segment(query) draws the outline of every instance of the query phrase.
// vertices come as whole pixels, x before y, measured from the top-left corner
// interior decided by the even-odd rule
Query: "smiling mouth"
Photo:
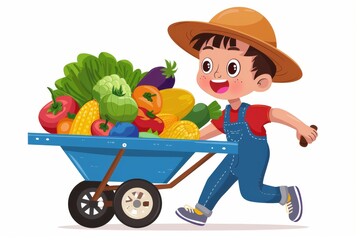
[[[216,93],[217,93],[221,94],[226,92],[229,88],[229,82],[225,79],[218,79],[216,80],[214,79],[210,81],[210,86],[212,90]]]

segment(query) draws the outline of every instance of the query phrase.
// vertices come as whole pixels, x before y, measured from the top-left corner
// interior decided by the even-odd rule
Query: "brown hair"
[[[272,60],[264,54],[255,48],[250,46],[244,56],[254,56],[253,65],[252,71],[255,71],[255,75],[254,78],[262,74],[268,74],[273,78],[276,72],[276,67]],[[191,39],[190,43],[195,42],[193,48],[199,51],[205,42],[207,44],[210,39],[214,37],[212,47],[220,48],[222,42],[225,48],[229,44],[230,48],[236,46],[236,39],[226,36],[217,34],[209,33],[202,33],[195,36]]]

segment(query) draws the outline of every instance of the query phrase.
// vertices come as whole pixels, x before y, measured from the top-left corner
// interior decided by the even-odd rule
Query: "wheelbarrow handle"
[[[308,143],[304,137],[302,136],[301,136],[299,144],[301,145],[299,146],[306,147],[307,147]],[[316,130],[318,129],[316,125],[311,125],[310,127]]]

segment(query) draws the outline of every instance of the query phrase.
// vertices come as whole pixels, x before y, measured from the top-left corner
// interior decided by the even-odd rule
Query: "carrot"
[[[75,114],[68,113],[68,116],[64,118],[63,118],[58,122],[56,130],[57,130],[56,134],[69,134],[73,121],[75,117]]]

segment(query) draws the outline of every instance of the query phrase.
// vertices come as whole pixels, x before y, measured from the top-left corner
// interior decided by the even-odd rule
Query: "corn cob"
[[[94,121],[100,118],[99,109],[99,105],[97,101],[95,100],[90,100],[81,107],[79,111],[76,115],[71,127],[69,134],[87,135],[91,135],[91,126]]]
[[[156,116],[158,117],[163,121],[164,125],[164,130],[162,131],[165,131],[171,127],[171,125],[180,120],[179,119],[175,114],[171,114],[163,113],[161,114],[157,114]]]
[[[185,139],[196,140],[200,139],[200,132],[198,127],[193,122],[185,120],[181,120],[173,124],[172,125],[171,127],[164,131],[160,134],[160,137],[165,138]]]

